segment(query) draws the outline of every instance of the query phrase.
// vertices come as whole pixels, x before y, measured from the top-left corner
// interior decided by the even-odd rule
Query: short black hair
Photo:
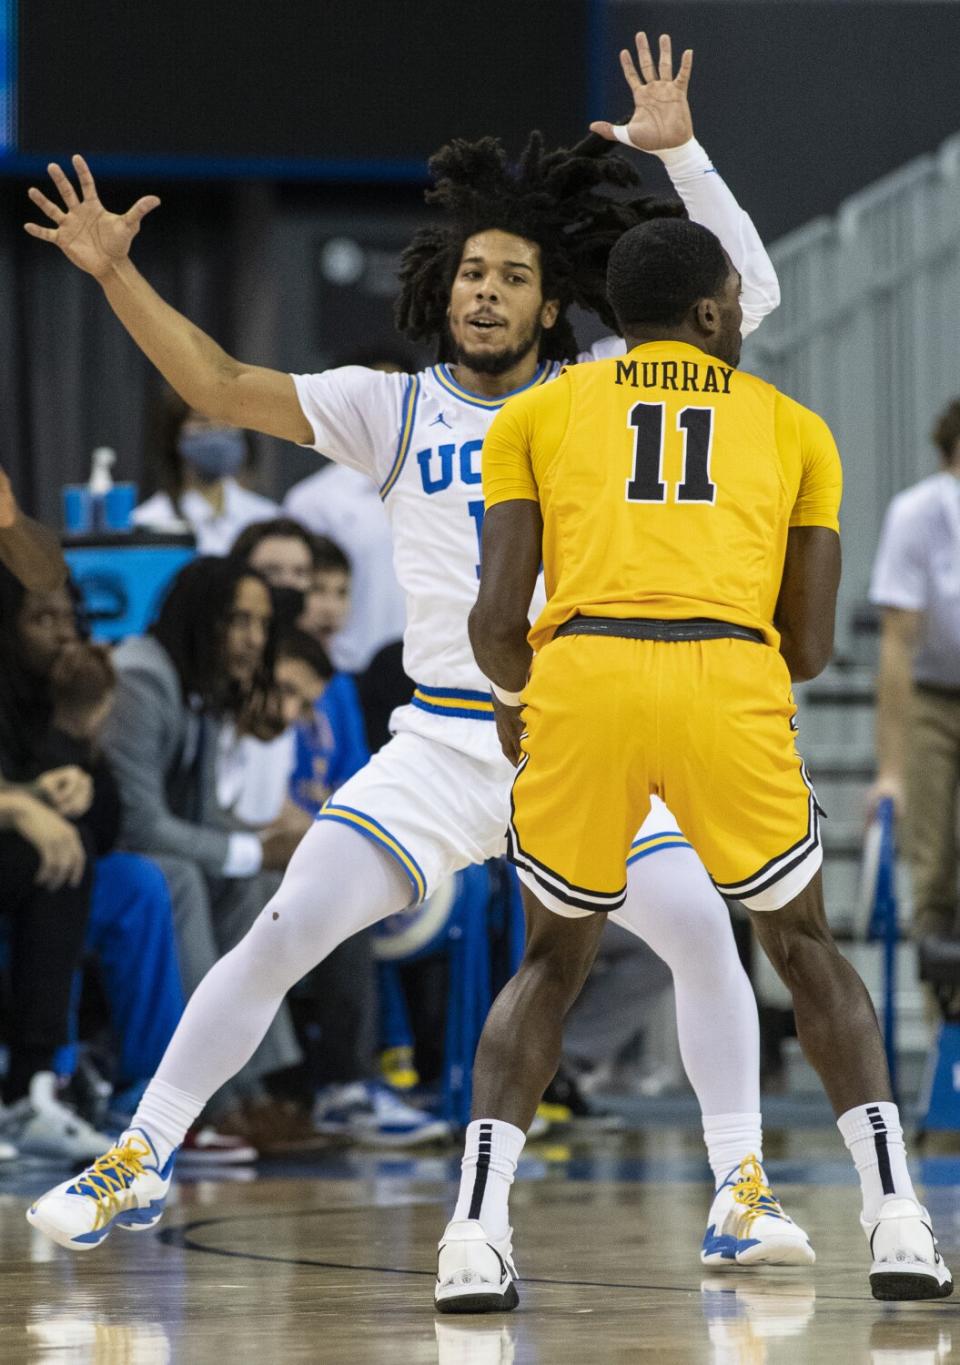
[[[730,270],[730,263],[718,238],[702,225],[679,219],[663,219],[634,226],[622,235],[611,251],[607,269],[607,292],[622,332],[629,331],[631,324],[673,325],[681,323],[699,299],[717,297],[722,291]]]
[[[351,572],[350,560],[340,546],[334,540],[322,535],[313,536],[315,548],[314,561],[314,571],[321,572],[341,571],[349,576]]]
[[[170,657],[179,677],[184,698],[198,697],[204,709],[216,714],[235,714],[254,695],[265,695],[271,691],[276,639],[276,623],[272,618],[261,662],[249,690],[242,694],[236,683],[224,674],[223,655],[225,635],[240,583],[251,578],[261,582],[269,593],[269,587],[259,573],[242,562],[231,557],[202,556],[191,561],[174,578],[149,633],[159,642]]]
[[[960,399],[954,399],[938,417],[932,432],[932,438],[939,450],[944,461],[949,462],[952,456],[955,445],[960,439]]]
[[[286,658],[303,662],[308,666],[326,683],[333,677],[334,669],[326,650],[317,638],[296,627],[288,627],[282,631],[277,643],[276,655],[277,659]]]
[[[300,541],[308,548],[315,567],[315,537],[302,523],[290,517],[279,517],[248,524],[239,534],[230,549],[229,555],[243,563],[247,563],[252,553],[261,542],[269,538],[296,539]]]
[[[681,201],[635,194],[641,183],[636,169],[606,139],[592,133],[573,147],[545,151],[542,133],[532,132],[516,166],[510,164],[502,143],[497,138],[454,139],[432,156],[429,165],[434,187],[426,193],[426,202],[440,212],[441,221],[418,231],[400,259],[401,291],[394,311],[398,329],[407,339],[437,343],[439,360],[450,360],[447,320],[450,292],[468,238],[486,230],[502,230],[539,246],[543,298],[559,300],[557,323],[541,333],[540,360],[570,360],[579,348],[567,313],[571,303],[596,314],[611,329],[616,323],[605,292],[605,272],[609,250],[624,231],[639,222],[664,215],[683,215],[686,211]]]

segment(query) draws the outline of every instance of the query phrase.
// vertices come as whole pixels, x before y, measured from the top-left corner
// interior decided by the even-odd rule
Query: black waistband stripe
[[[669,642],[681,642],[728,638],[741,639],[760,644],[766,643],[763,633],[758,630],[732,623],[704,618],[695,618],[684,620],[670,620],[639,618],[628,619],[577,616],[559,626],[554,636],[577,635],[590,635]]]

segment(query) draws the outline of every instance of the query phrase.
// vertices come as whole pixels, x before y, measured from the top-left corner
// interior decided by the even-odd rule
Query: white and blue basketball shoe
[[[153,1145],[143,1129],[133,1128],[122,1134],[115,1145],[78,1176],[62,1183],[39,1198],[28,1210],[26,1216],[29,1223],[61,1246],[78,1251],[91,1249],[103,1241],[116,1226],[131,1231],[148,1230],[160,1220],[169,1191],[176,1151],[172,1153],[162,1168]]]
[[[738,1265],[813,1265],[816,1257],[806,1233],[787,1215],[769,1187],[762,1166],[752,1154],[733,1168],[715,1194],[708,1217],[708,1224],[701,1248],[701,1263],[714,1267]]]

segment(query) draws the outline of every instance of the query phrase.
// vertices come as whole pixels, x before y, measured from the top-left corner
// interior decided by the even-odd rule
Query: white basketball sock
[[[709,1162],[715,1178],[716,1188],[720,1187],[735,1168],[747,1157],[753,1155],[762,1165],[762,1121],[760,1112],[711,1115],[703,1115],[702,1120],[704,1136]]]
[[[191,997],[154,1078],[146,1090],[134,1120],[169,1151],[180,1143],[208,1099],[252,1058],[288,990],[349,936],[406,907],[411,897],[410,883],[391,856],[350,828],[326,819],[312,825],[296,850],[279,889],[241,941],[212,967]]]
[[[157,1153],[160,1167],[164,1166],[172,1151],[181,1144],[186,1133],[195,1122],[206,1100],[187,1093],[168,1083],[154,1079],[148,1086],[140,1101],[129,1128],[142,1128],[151,1140]]]
[[[905,1145],[897,1106],[890,1102],[878,1101],[852,1108],[839,1117],[837,1125],[852,1156],[861,1182],[864,1220],[873,1222],[884,1200],[891,1197],[917,1198],[907,1166]]]
[[[511,1124],[495,1119],[473,1120],[467,1127],[464,1153],[461,1164],[461,1183],[453,1221],[472,1219],[479,1221],[491,1241],[502,1241],[510,1232],[508,1200],[518,1161],[526,1139],[526,1134]]]
[[[670,968],[674,980],[678,1038],[684,1067],[704,1115],[757,1114],[760,1109],[759,1078],[759,1027],[756,1000],[738,954],[727,907],[692,849],[667,847],[643,857],[629,867],[627,903],[609,918],[643,939]]]

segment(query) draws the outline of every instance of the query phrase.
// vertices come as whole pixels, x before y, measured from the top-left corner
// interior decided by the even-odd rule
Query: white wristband
[[[522,705],[521,696],[521,692],[512,692],[505,690],[490,681],[489,685],[492,693],[502,704],[512,707],[518,707]]]
[[[660,149],[651,153],[659,158],[669,171],[676,167],[688,173],[712,168],[708,155],[695,137],[691,137],[688,141],[676,147]],[[629,136],[628,125],[619,125],[614,124],[611,129],[619,142],[635,150],[646,150],[635,145]]]

